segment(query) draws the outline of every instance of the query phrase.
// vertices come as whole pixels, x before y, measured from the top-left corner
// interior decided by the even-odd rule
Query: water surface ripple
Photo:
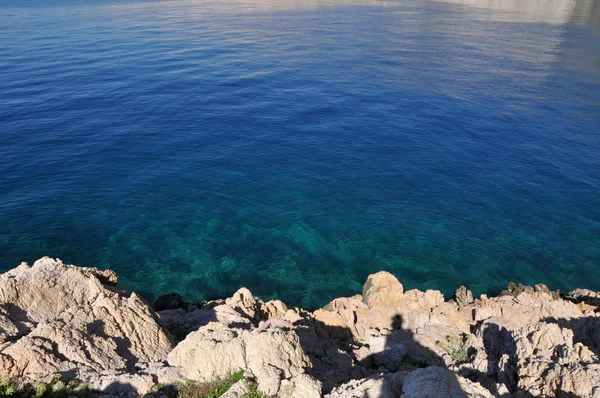
[[[314,308],[337,296],[358,293],[367,274],[382,269],[395,273],[407,288],[437,288],[448,294],[461,283],[480,293],[498,290],[512,280],[527,283],[547,283],[551,288],[600,287],[600,0],[480,1],[263,0],[175,1],[93,0],[4,0],[0,5],[0,264],[2,271],[47,254],[78,265],[110,267],[120,272],[122,284],[151,298],[176,290],[192,301],[227,295],[244,285],[265,299],[280,298],[290,303]]]

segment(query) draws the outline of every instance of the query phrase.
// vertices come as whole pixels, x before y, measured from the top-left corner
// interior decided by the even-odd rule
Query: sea
[[[448,298],[462,284],[477,294],[496,294],[511,281],[527,284],[543,283],[565,292],[578,287],[600,290],[600,0],[0,0],[0,272],[47,255],[80,266],[114,269],[120,276],[120,285],[153,300],[164,293],[177,292],[191,302],[227,296],[244,286],[263,299],[280,299],[289,304],[317,309],[337,297],[358,294],[368,274],[383,270],[393,273],[407,289],[439,289]]]

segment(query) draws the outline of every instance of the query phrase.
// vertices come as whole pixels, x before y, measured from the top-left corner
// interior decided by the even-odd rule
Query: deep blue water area
[[[121,284],[150,298],[176,290],[191,301],[225,296],[245,285],[264,299],[279,298],[289,303],[314,308],[338,296],[358,293],[368,273],[391,270],[409,288],[440,289],[448,296],[462,283],[479,293],[498,291],[510,281],[545,284],[564,291],[580,286],[600,291],[600,0],[466,0],[435,1],[421,0],[205,0],[128,1],[3,0],[0,4],[0,270],[47,255],[78,265],[114,268],[121,275]]]

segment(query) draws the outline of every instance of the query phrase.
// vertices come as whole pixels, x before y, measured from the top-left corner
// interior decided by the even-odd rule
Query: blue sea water
[[[191,301],[224,296],[245,285],[264,299],[279,298],[289,303],[314,308],[338,296],[358,293],[369,272],[391,270],[408,288],[441,289],[447,296],[463,283],[478,293],[498,291],[510,281],[545,284],[565,291],[579,286],[600,290],[600,0],[445,0],[305,0],[2,0],[0,10],[0,270],[47,255],[78,265],[114,268],[121,276],[121,284],[150,298],[176,290]]]

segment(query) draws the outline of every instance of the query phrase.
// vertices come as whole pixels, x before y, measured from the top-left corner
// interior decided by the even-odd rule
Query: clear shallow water
[[[489,1],[195,1],[5,1],[0,3],[0,267],[5,270],[47,254],[77,264],[117,269],[124,285],[151,298],[176,290],[191,301],[228,295],[244,284],[260,296],[310,307],[359,291],[368,273],[383,269],[394,272],[407,288],[437,288],[449,294],[462,283],[479,293],[498,290],[512,280],[528,283],[544,282],[553,288],[600,287],[600,1]]]

